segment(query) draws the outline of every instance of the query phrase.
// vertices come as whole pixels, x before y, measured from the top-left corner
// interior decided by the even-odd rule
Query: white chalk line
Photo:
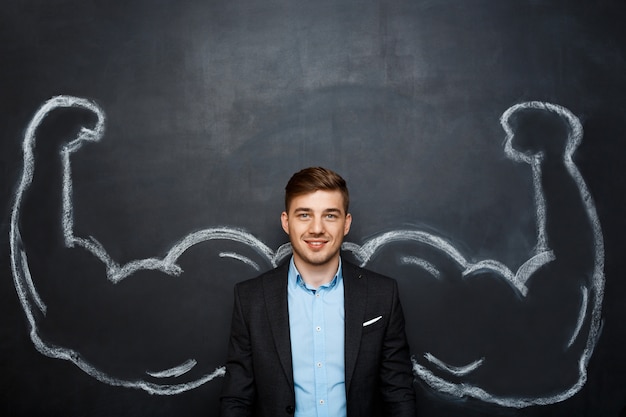
[[[431,263],[423,259],[417,257],[411,256],[405,256],[401,258],[400,262],[405,265],[414,265],[420,267],[429,273],[433,276],[438,279],[441,277],[441,274],[437,267]]]
[[[197,365],[197,360],[190,359],[175,367],[168,369],[156,372],[146,371],[147,374],[155,378],[164,378],[177,377],[182,375],[188,372]]]
[[[464,376],[472,372],[478,368],[484,362],[484,358],[479,359],[473,362],[466,365],[460,366],[453,366],[446,363],[440,360],[430,353],[426,352],[424,356],[427,360],[435,365],[441,369],[446,371],[456,376]]]
[[[231,258],[237,260],[250,266],[256,270],[256,271],[260,271],[261,269],[259,265],[248,257],[236,253],[230,252],[221,252],[218,257],[227,258]]]
[[[413,241],[430,246],[444,253],[461,268],[463,276],[467,276],[479,270],[491,270],[511,284],[518,294],[525,296],[528,290],[524,283],[530,278],[527,274],[539,268],[554,258],[548,253],[536,255],[519,268],[517,273],[513,273],[506,265],[494,260],[485,260],[474,263],[465,258],[454,246],[444,239],[426,232],[415,230],[397,230],[384,233],[369,240],[362,246],[349,243],[342,246],[343,250],[350,250],[361,263],[361,266],[366,266],[374,253],[391,242],[408,242]],[[427,267],[424,263],[421,267]],[[438,276],[438,272],[432,275]]]
[[[494,395],[479,387],[468,383],[452,383],[436,375],[428,369],[418,363],[413,356],[412,360],[414,372],[432,388],[437,391],[449,394],[458,398],[471,397],[487,402],[510,408],[523,408],[538,405],[547,405],[561,402],[575,395],[584,385],[587,379],[586,373],[584,369],[586,365],[582,356],[579,361],[579,373],[580,377],[574,385],[568,389],[553,395],[542,397],[510,397]]]
[[[21,265],[23,269],[24,273],[24,281],[26,285],[28,293],[32,294],[33,300],[38,308],[42,313],[45,317],[47,311],[47,307],[39,295],[35,288],[30,272],[28,268],[28,263],[25,251],[20,251],[21,255]]]
[[[180,255],[193,245],[212,239],[232,240],[254,248],[274,267],[288,256],[291,250],[289,244],[283,245],[275,252],[251,234],[238,229],[226,227],[208,229],[188,235],[172,247],[165,257],[136,260],[120,265],[115,262],[100,243],[92,237],[82,238],[74,236],[70,155],[81,147],[84,142],[101,140],[104,130],[104,114],[95,103],[75,97],[59,96],[48,101],[38,110],[27,128],[24,141],[24,171],[18,187],[12,213],[10,243],[13,275],[18,296],[28,317],[33,343],[43,355],[72,361],[81,369],[101,381],[109,384],[143,389],[151,393],[170,395],[192,389],[224,374],[225,370],[221,367],[199,379],[183,384],[163,385],[142,381],[126,381],[111,377],[101,372],[82,359],[78,352],[48,344],[39,338],[30,300],[34,301],[40,312],[45,312],[45,305],[37,293],[29,273],[26,254],[22,254],[18,223],[23,195],[32,181],[34,166],[33,150],[36,130],[47,114],[56,108],[71,107],[89,109],[99,117],[94,129],[83,128],[77,138],[61,150],[64,165],[62,226],[67,247],[80,246],[93,254],[106,265],[107,277],[111,282],[118,282],[139,270],[159,270],[170,275],[179,275],[184,271],[175,263]],[[523,298],[527,293],[526,281],[540,267],[555,259],[549,248],[545,228],[545,201],[541,186],[540,155],[530,156],[515,150],[511,144],[513,132],[508,123],[509,117],[518,110],[532,108],[556,112],[567,119],[572,128],[564,160],[568,171],[578,186],[593,230],[595,254],[592,292],[595,296],[592,308],[590,329],[585,349],[579,361],[579,379],[572,387],[555,395],[537,398],[506,398],[495,396],[478,387],[445,381],[414,361],[415,373],[437,390],[460,396],[468,396],[509,407],[521,408],[529,405],[546,404],[562,401],[578,392],[586,380],[586,367],[599,336],[601,323],[600,314],[604,288],[604,253],[601,228],[592,198],[580,173],[572,161],[571,156],[582,137],[582,127],[576,117],[563,107],[541,102],[528,102],[511,107],[501,116],[501,124],[507,134],[504,151],[512,160],[529,163],[532,167],[537,215],[537,243],[535,255],[521,266],[515,274],[503,264],[494,260],[485,260],[474,263],[470,262],[447,240],[425,232],[410,230],[398,230],[384,233],[367,241],[361,246],[346,241],[341,248],[351,252],[366,266],[372,255],[385,244],[396,241],[415,241],[441,250],[462,269],[464,277],[478,270],[492,270],[507,281]],[[465,367],[453,368],[429,354],[429,361],[457,372],[470,372],[483,363],[484,358]],[[578,336],[584,317],[581,313],[572,341]],[[231,252],[223,255],[246,262],[246,257]],[[157,375],[176,375],[177,371],[166,370],[151,373]],[[420,263],[428,270],[428,263]],[[411,262],[419,262],[415,259],[406,258]]]
[[[588,290],[585,286],[581,286],[581,305],[579,310],[579,314],[576,326],[570,339],[567,345],[567,348],[570,348],[573,344],[578,336],[582,327],[586,316],[586,312],[588,307]]]

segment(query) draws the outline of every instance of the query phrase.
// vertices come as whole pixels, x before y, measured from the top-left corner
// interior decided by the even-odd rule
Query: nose
[[[314,217],[310,223],[309,233],[314,234],[322,234],[324,229],[323,226],[323,222],[321,218],[319,217]]]

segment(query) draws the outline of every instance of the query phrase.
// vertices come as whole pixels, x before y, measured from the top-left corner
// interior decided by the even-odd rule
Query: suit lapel
[[[361,339],[366,304],[367,290],[367,277],[354,266],[346,262],[343,262],[344,298],[345,322],[345,364],[346,392],[349,392],[350,384],[358,355]]]
[[[283,369],[292,389],[294,384],[293,375],[289,322],[287,294],[287,286],[288,268],[283,266],[276,269],[273,274],[266,275],[263,283],[265,303],[272,334],[276,349]]]

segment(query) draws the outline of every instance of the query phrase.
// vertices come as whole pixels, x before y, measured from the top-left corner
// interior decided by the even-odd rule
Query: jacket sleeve
[[[383,343],[380,371],[380,387],[385,410],[385,415],[391,417],[416,417],[415,391],[413,385],[414,380],[408,344],[405,331],[405,321],[399,297],[397,284],[394,280],[391,314]]]
[[[220,417],[251,417],[252,413],[256,391],[255,387],[250,336],[249,330],[244,315],[239,297],[237,284],[234,291],[234,303],[231,326],[231,330],[226,368],[220,400]]]

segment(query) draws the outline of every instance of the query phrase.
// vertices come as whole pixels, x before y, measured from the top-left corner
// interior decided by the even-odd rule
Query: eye
[[[309,214],[307,213],[302,213],[298,214],[298,217],[302,219],[304,219],[309,218]]]
[[[326,215],[326,218],[330,220],[334,220],[337,219],[338,216],[334,214],[330,214],[330,213]]]

